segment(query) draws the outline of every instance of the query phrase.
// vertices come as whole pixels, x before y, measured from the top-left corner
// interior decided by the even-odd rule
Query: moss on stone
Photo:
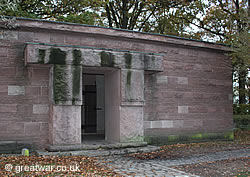
[[[168,141],[171,142],[176,141],[180,138],[179,137],[178,135],[170,135],[172,136],[168,136]]]
[[[46,52],[45,54],[46,51],[43,49],[39,49],[38,52],[38,63],[40,64],[44,64],[45,62],[45,56]]]
[[[132,86],[131,85],[131,79],[132,71],[130,70],[127,71],[127,75],[126,82],[128,87]]]
[[[224,135],[224,138],[228,140],[234,140],[234,132],[232,131],[233,132],[228,132],[228,133]]]
[[[183,142],[187,143],[192,142],[202,142],[206,141],[223,140],[232,140],[234,139],[233,132],[227,132],[223,133],[202,133],[187,135],[178,135],[160,136],[145,136],[145,141],[149,143],[150,144],[156,144],[160,145],[167,144],[171,144]]]
[[[189,138],[194,139],[202,139],[202,134],[196,134],[194,135],[193,135]]]
[[[100,51],[101,61],[101,66],[108,67],[114,67],[115,62],[115,58],[113,54],[109,52],[110,53],[108,53],[104,51],[102,51],[101,53]]]
[[[73,55],[73,60],[72,64],[75,65],[80,65],[82,60],[82,52],[80,50],[76,49],[75,49],[72,51]]]
[[[133,137],[127,138],[123,141],[128,142],[143,142],[144,140],[144,136],[135,136]]]
[[[66,66],[64,65],[54,65],[53,76],[53,88],[54,100],[57,105],[60,102],[65,102],[67,99],[68,91],[68,87],[66,75]]]
[[[75,103],[75,101],[77,101],[80,94],[80,85],[81,81],[80,83],[81,79],[80,81],[81,77],[81,66],[73,66],[72,73],[73,74],[72,81],[72,93],[73,91],[72,96],[73,96],[72,101],[73,106]]]
[[[132,63],[132,55],[130,53],[126,53],[124,54],[125,62],[125,66],[127,69],[131,69]]]
[[[48,64],[62,64],[62,65],[66,64],[66,52],[61,50],[60,48],[51,48],[50,51],[49,61]]]

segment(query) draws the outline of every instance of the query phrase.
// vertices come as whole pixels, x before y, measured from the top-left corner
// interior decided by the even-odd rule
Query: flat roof
[[[221,44],[205,41],[186,38],[170,35],[161,34],[144,32],[130,30],[124,29],[113,28],[101,26],[97,26],[84,24],[71,23],[67,22],[54,21],[41,19],[35,19],[20,17],[13,17],[17,19],[17,23],[22,27],[31,28],[36,28],[52,30],[56,30],[81,33],[96,34],[117,37],[121,37],[137,39],[144,40],[148,40],[158,42],[163,42],[180,45],[197,47],[206,48],[217,50],[227,51],[231,51],[230,47],[223,44]],[[8,18],[13,18],[11,17],[5,17]]]

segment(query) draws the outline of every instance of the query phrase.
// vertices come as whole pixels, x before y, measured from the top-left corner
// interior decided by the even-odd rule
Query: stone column
[[[126,69],[122,69],[121,72],[121,95],[122,99],[120,109],[120,142],[139,142],[144,141],[143,130],[143,121],[144,93],[144,71],[142,70]]]
[[[81,144],[81,114],[82,96],[81,92],[82,88],[82,67],[74,65],[53,65],[51,73],[51,104],[51,125],[50,129],[51,141],[50,143],[53,145],[74,144]]]

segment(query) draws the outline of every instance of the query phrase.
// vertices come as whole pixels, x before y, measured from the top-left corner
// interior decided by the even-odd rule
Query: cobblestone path
[[[121,155],[101,157],[100,158],[101,163],[104,163],[112,168],[114,168],[116,172],[120,173],[121,175],[130,176],[154,176],[177,177],[194,177],[195,175],[188,174],[184,172],[171,168],[169,167],[188,164],[192,164],[204,162],[208,162],[235,158],[246,157],[250,157],[250,149],[241,149],[239,150],[225,151],[200,155],[195,155],[191,157],[187,158],[183,158],[174,160],[162,160],[158,159],[148,160],[142,160],[136,159],[129,157],[125,157]]]

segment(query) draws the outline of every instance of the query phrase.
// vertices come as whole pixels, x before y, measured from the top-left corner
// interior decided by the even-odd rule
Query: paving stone
[[[191,157],[187,158],[183,158],[175,160],[160,160],[156,159],[150,160],[141,160],[128,157],[120,156],[114,156],[100,157],[99,161],[102,164],[115,168],[118,173],[125,176],[129,175],[140,176],[154,176],[177,177],[197,177],[196,175],[188,174],[184,172],[171,168],[169,167],[174,166],[199,163],[203,162],[223,160],[227,159],[245,157],[250,157],[250,149],[241,149],[239,150],[226,151],[220,152],[212,153],[204,155],[195,155]]]

